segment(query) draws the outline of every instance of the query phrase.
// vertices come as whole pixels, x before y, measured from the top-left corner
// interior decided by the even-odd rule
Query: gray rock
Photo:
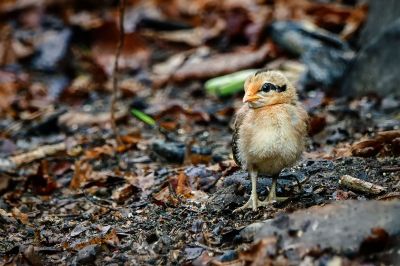
[[[342,93],[345,95],[364,95],[370,92],[374,92],[383,95],[393,94],[394,95],[400,96],[400,88],[399,90],[400,78],[400,18],[386,27],[383,32],[379,34],[360,50],[350,68],[348,75],[346,75],[342,88]]]
[[[244,204],[244,197],[239,195],[235,194],[237,185],[232,185],[230,186],[221,188],[219,191],[209,198],[207,206],[207,210],[210,212],[216,213],[223,212],[223,211],[230,212],[235,208],[240,206]]]
[[[323,46],[329,47],[333,49],[344,50],[350,49],[349,48],[348,44],[340,39],[340,37],[336,35],[323,30],[316,27],[310,27],[304,24],[298,22],[288,21],[277,21],[272,24],[270,29],[270,33],[273,40],[282,48],[286,50],[290,53],[297,56],[301,56],[310,49],[314,49]]]
[[[400,201],[394,201],[384,202],[382,201],[343,201],[321,207],[315,206],[305,210],[301,210],[290,214],[284,214],[273,219],[258,223],[252,224],[241,231],[241,237],[245,240],[255,241],[272,236],[276,236],[281,239],[281,245],[284,250],[294,249],[301,250],[319,247],[321,249],[329,249],[339,253],[350,254],[355,254],[368,245],[368,239],[380,239],[384,241],[391,237],[400,236]],[[385,243],[376,243],[377,246],[383,247]]]
[[[158,140],[152,144],[152,149],[155,154],[159,157],[168,162],[175,163],[183,163],[185,155],[185,147],[184,143],[170,142],[166,142]]]
[[[90,245],[81,249],[77,254],[74,260],[74,263],[76,263],[76,265],[94,265],[95,263],[96,256],[100,253],[101,249],[99,245]]]
[[[295,56],[299,56],[301,60],[306,66],[306,70],[301,79],[299,85],[304,88],[312,88],[319,87],[323,89],[328,89],[335,88],[337,84],[341,81],[350,63],[354,56],[354,52],[349,47],[346,42],[342,41],[339,36],[322,30],[317,28],[312,28],[300,23],[289,21],[278,21],[271,25],[270,33],[273,40],[283,49]]]
[[[354,57],[354,52],[350,50],[342,50],[334,49],[324,46],[320,46],[306,51],[302,57],[302,62],[306,65],[307,69],[300,81],[303,87],[320,87],[324,89],[336,88],[339,83],[340,83],[348,68],[349,64]]]
[[[358,42],[359,46],[363,46],[367,43],[377,35],[386,29],[386,27],[400,17],[400,1],[396,0],[384,0],[386,1],[378,0],[367,0],[369,7],[367,20],[361,32],[360,38]]]

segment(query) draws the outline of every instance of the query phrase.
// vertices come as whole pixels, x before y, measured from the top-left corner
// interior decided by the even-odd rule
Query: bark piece
[[[368,194],[376,195],[380,194],[385,191],[387,190],[384,187],[356,178],[349,175],[344,175],[340,177],[339,184],[350,189]]]

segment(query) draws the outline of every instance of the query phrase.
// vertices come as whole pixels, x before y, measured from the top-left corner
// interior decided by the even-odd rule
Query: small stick
[[[124,42],[124,18],[125,0],[120,0],[119,7],[119,37],[114,64],[113,74],[112,72],[113,88],[112,97],[110,109],[111,117],[111,125],[117,142],[120,146],[123,143],[117,126],[115,117],[116,109],[116,104],[118,93],[118,80],[119,68],[118,63],[119,65],[119,59]]]
[[[24,153],[16,155],[6,159],[0,159],[0,170],[10,171],[21,166],[22,165],[30,163],[36,160],[42,159],[55,154],[59,152],[67,151],[67,143],[63,142],[56,144],[46,145],[40,147],[34,150]]]
[[[345,175],[340,177],[339,184],[345,187],[361,192],[374,195],[377,195],[387,190],[385,189],[387,188],[372,183],[353,177],[349,175]]]

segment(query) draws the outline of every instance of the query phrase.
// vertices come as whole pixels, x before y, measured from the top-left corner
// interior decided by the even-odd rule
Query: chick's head
[[[297,95],[296,91],[294,87],[289,81],[281,72],[277,71],[259,71],[247,78],[244,85],[245,94],[243,98],[243,102],[248,104],[250,108],[258,108],[271,105],[288,103],[289,104],[297,102]]]

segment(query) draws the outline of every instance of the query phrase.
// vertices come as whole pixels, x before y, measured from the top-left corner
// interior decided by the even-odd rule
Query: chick
[[[276,196],[276,185],[279,174],[283,168],[292,166],[300,157],[305,147],[305,142],[307,134],[307,127],[308,115],[298,100],[298,96],[294,87],[283,74],[277,71],[260,71],[246,79],[244,86],[245,94],[243,100],[244,104],[239,110],[236,115],[234,123],[234,130],[232,142],[232,149],[235,161],[241,168],[248,171],[252,184],[251,196],[247,203],[234,211],[236,211],[248,208],[255,210],[260,206],[265,206],[279,200]],[[272,185],[268,196],[265,201],[260,201],[257,196],[256,185],[258,174],[266,174],[272,177]]]

